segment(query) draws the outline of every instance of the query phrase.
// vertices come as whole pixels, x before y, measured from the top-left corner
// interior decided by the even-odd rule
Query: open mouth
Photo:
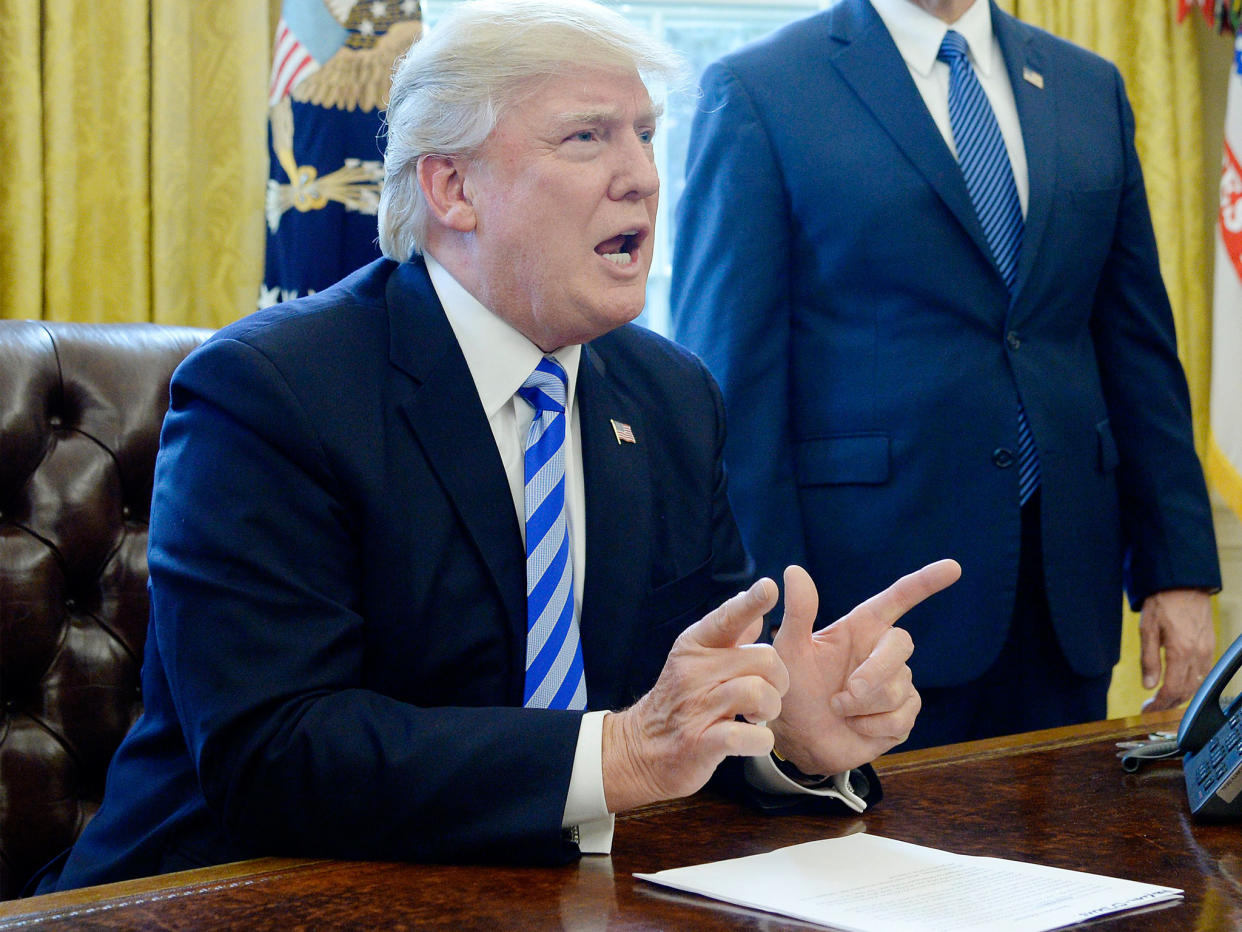
[[[631,230],[603,242],[596,246],[595,252],[611,262],[619,266],[626,266],[636,261],[636,252],[644,234],[636,230]]]

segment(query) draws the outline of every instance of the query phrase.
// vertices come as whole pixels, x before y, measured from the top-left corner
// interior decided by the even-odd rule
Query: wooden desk
[[[618,819],[614,853],[562,868],[465,867],[266,859],[0,904],[0,929],[235,928],[243,929],[442,928],[611,930],[733,928],[774,930],[816,927],[651,886],[630,875],[752,853],[859,830],[962,853],[1006,857],[1184,888],[1185,902],[1147,912],[1097,920],[1089,925],[1128,930],[1221,930],[1242,928],[1242,823],[1203,826],[1190,821],[1179,762],[1148,763],[1138,774],[1125,774],[1115,756],[1115,740],[1161,728],[1176,728],[1175,712],[887,756],[879,764],[887,798],[859,818],[766,817],[707,795],[637,810]]]

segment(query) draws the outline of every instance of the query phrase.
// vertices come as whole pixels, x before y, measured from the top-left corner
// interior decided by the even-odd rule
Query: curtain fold
[[[43,253],[43,88],[41,62],[41,18],[37,6],[23,0],[0,0],[0,47],[6,51],[0,58],[0,219],[0,317],[40,316],[43,303],[42,257]]]
[[[262,272],[264,183],[266,176],[265,99],[270,41],[269,0],[214,0],[209,4],[169,0],[116,0],[104,5],[76,0],[0,0],[0,36],[7,42],[0,66],[3,148],[0,158],[0,209],[5,219],[0,247],[0,317],[90,321],[147,320],[218,327],[254,309]]]
[[[151,31],[157,51],[152,60],[152,150],[151,233],[153,302],[151,320],[216,328],[256,309],[263,267],[265,229],[263,215],[267,171],[266,106],[271,36],[267,3],[250,0],[214,0],[210,3],[187,3],[183,0],[152,0]]]
[[[45,206],[44,317],[55,320],[124,320],[136,312],[142,315],[150,302],[149,249],[149,99],[150,93],[148,12],[144,0],[114,0],[112,4],[43,3],[43,150]]]

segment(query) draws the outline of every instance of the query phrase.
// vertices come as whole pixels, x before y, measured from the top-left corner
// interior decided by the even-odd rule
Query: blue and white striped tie
[[[949,98],[950,121],[959,162],[970,196],[996,264],[1011,295],[1015,285],[1024,229],[1021,205],[1004,141],[993,112],[967,56],[968,46],[964,38],[954,30],[947,30],[937,57],[950,67]],[[1018,433],[1019,500],[1024,505],[1040,482],[1039,460],[1025,412],[1019,401]]]
[[[524,707],[584,710],[586,706],[586,691],[578,626],[574,614],[572,571],[565,501],[565,469],[567,377],[562,367],[553,359],[544,357],[517,393],[536,410],[527,437],[524,461],[526,527],[527,639]]]

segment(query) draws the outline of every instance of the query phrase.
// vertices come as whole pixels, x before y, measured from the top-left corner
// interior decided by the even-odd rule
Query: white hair
[[[385,178],[378,209],[379,241],[384,255],[399,262],[424,249],[431,216],[417,181],[417,163],[427,154],[471,158],[480,148],[506,110],[532,91],[531,79],[553,75],[573,67],[634,71],[645,81],[659,80],[671,85],[685,81],[687,68],[672,48],[648,36],[617,13],[589,0],[466,0],[444,17],[396,63],[386,118]]]

